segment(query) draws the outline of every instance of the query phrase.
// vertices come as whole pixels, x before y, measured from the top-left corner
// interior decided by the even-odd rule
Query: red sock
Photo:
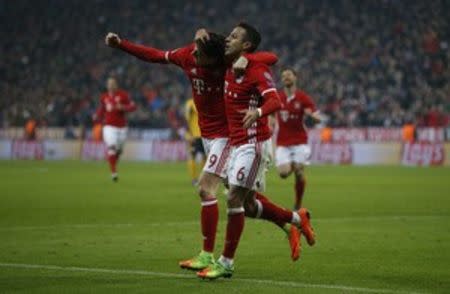
[[[117,160],[118,158],[116,154],[108,154],[107,157],[109,164],[111,172],[112,173],[116,173],[116,166]]]
[[[239,208],[234,212],[229,212],[228,217],[228,221],[226,231],[226,236],[224,250],[222,255],[227,258],[233,259],[244,227],[245,217],[243,208],[239,209]]]
[[[273,203],[266,197],[260,193],[256,192],[256,199],[259,200],[262,206],[262,212],[259,218],[273,222],[279,226],[283,227],[285,223],[291,223],[292,219],[292,211],[287,210],[278,206]]]
[[[295,199],[295,208],[300,208],[302,204],[302,199],[304,194],[306,183],[305,179],[303,177],[300,179],[296,178],[295,187],[296,196]]]
[[[212,253],[214,250],[215,240],[218,223],[219,217],[218,203],[216,198],[210,197],[212,198],[202,201],[201,218],[201,227],[203,238],[203,250]]]

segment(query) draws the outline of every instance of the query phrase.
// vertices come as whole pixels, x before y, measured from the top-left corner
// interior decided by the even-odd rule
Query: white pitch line
[[[30,230],[63,229],[68,229],[111,228],[134,227],[144,226],[145,227],[155,227],[178,226],[185,226],[198,225],[199,221],[179,221],[181,222],[151,223],[127,223],[105,224],[67,224],[55,225],[33,226],[22,226],[0,227],[0,231],[11,231]],[[433,219],[450,218],[450,215],[406,215],[402,216],[377,216],[347,217],[325,218],[313,218],[312,223],[332,223],[337,222],[360,221],[387,221],[385,220],[395,221],[428,219]],[[254,223],[267,223],[264,221],[256,220]]]
[[[153,271],[137,270],[114,269],[100,268],[77,267],[67,266],[48,265],[30,264],[6,263],[0,262],[0,267],[5,268],[48,270],[58,271],[79,272],[101,273],[106,274],[148,276],[165,278],[198,279],[193,275],[158,272]],[[253,283],[292,288],[308,288],[325,289],[356,292],[367,293],[405,294],[407,293],[414,294],[419,294],[420,292],[401,291],[397,290],[356,287],[342,285],[322,284],[315,284],[301,283],[292,281],[264,280],[248,278],[233,278],[230,282],[237,281],[235,282]]]
[[[184,222],[178,222],[156,223],[145,223],[141,224],[137,223],[127,223],[105,224],[65,224],[57,225],[35,226],[20,226],[4,227],[0,227],[0,231],[31,230],[60,229],[58,228],[65,229],[73,229],[96,228],[115,228],[143,226],[150,227],[155,227],[178,226],[183,226],[198,225],[200,221],[186,221]]]

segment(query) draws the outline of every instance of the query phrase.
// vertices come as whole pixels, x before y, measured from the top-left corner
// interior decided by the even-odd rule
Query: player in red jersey
[[[227,207],[228,221],[226,231],[224,250],[218,261],[196,274],[201,278],[214,279],[221,277],[231,277],[234,271],[233,260],[244,226],[245,216],[265,219],[279,224],[292,223],[303,230],[310,246],[315,243],[315,239],[309,220],[309,214],[307,210],[289,211],[275,205],[267,198],[255,192],[265,186],[264,175],[266,165],[270,160],[271,143],[270,139],[272,135],[268,125],[268,116],[281,108],[281,104],[268,65],[255,61],[250,61],[244,74],[239,76],[235,74],[231,67],[226,70],[224,96],[232,149],[227,173],[230,187],[228,196]],[[242,54],[255,51],[261,40],[260,34],[251,26],[245,23],[240,23],[227,38],[225,53],[231,63],[237,60]]]
[[[308,145],[308,140],[307,131],[304,122],[305,116],[310,116],[317,124],[321,121],[318,110],[309,95],[297,88],[297,74],[292,68],[282,70],[281,77],[284,89],[278,92],[282,104],[282,108],[277,114],[278,133],[276,143],[276,163],[279,175],[284,179],[294,173],[295,177],[295,199],[294,208],[299,209],[302,205],[302,201],[306,183],[304,173],[304,169],[305,165],[309,165],[309,159],[312,151]]]
[[[116,78],[112,77],[108,77],[106,86],[107,91],[101,95],[99,107],[94,115],[94,120],[103,122],[103,138],[107,148],[107,159],[109,163],[113,181],[118,182],[118,175],[116,166],[122,152],[127,133],[127,128],[126,113],[131,112],[136,110],[136,105],[129,97],[128,93],[118,88],[118,84]]]
[[[164,64],[169,63],[179,66],[185,73],[191,82],[194,101],[199,117],[199,125],[205,150],[207,154],[207,159],[198,183],[201,202],[201,229],[203,237],[203,248],[199,255],[191,259],[179,262],[181,267],[194,270],[199,270],[204,268],[214,261],[213,253],[219,216],[216,194],[218,189],[226,175],[226,166],[230,152],[228,126],[223,95],[224,76],[227,67],[224,60],[225,38],[213,33],[208,34],[204,29],[196,32],[195,43],[173,50],[165,51],[146,46],[137,45],[120,38],[117,34],[109,33],[106,37],[105,41],[108,46],[118,48],[147,62]],[[271,65],[277,61],[277,57],[269,53],[259,52],[259,53],[245,55],[250,61],[255,59]]]

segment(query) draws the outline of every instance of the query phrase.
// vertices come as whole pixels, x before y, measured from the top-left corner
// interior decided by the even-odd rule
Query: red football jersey
[[[314,113],[316,110],[316,106],[312,100],[305,92],[298,90],[291,96],[287,97],[286,92],[283,90],[278,92],[282,105],[282,109],[277,114],[277,119],[279,128],[277,138],[277,145],[284,146],[307,144],[308,139],[307,132],[304,122],[304,110],[309,107]]]
[[[116,127],[124,127],[127,125],[126,116],[126,112],[131,112],[135,110],[136,106],[134,102],[130,99],[128,93],[123,90],[118,90],[111,94],[108,92],[103,93],[100,98],[100,104],[96,112],[96,119],[102,121],[104,125],[108,125]],[[117,105],[121,105],[121,109],[119,110]]]
[[[166,60],[182,68],[189,79],[191,83],[194,101],[198,112],[199,124],[202,137],[207,138],[211,138],[228,137],[228,128],[223,95],[224,76],[226,67],[210,68],[200,67],[196,65],[195,59],[192,53],[196,46],[192,44],[172,51],[166,51],[165,56]]]
[[[194,101],[198,111],[199,119],[199,125],[202,137],[209,138],[228,137],[228,125],[225,110],[225,103],[223,99],[223,89],[226,66],[214,68],[197,67],[193,53],[195,48],[194,44],[189,45],[175,50],[165,51],[150,47],[134,44],[126,40],[121,41],[120,48],[142,60],[154,63],[172,63],[182,68],[188,77],[191,83]],[[245,56],[250,60],[255,60],[269,64],[273,64],[277,62],[278,58],[273,54],[265,52],[259,52]]]
[[[227,71],[225,78],[225,90],[224,92],[227,116],[229,125],[231,145],[239,145],[264,141],[271,137],[271,131],[268,125],[268,117],[266,116],[258,119],[250,128],[246,129],[243,126],[243,119],[245,115],[243,111],[260,107],[263,103],[263,95],[271,91],[276,92],[275,85],[273,81],[272,74],[268,66],[264,64],[250,61],[244,75],[239,77],[235,76],[230,67]]]

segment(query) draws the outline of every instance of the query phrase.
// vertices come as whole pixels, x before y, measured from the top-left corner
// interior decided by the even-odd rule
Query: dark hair
[[[294,75],[295,76],[297,77],[297,72],[291,67],[285,67],[287,68],[283,68],[281,71],[282,74],[284,71],[291,71]]]
[[[225,37],[222,35],[210,32],[209,33],[209,40],[205,41],[206,42],[198,41],[197,40],[197,45],[199,50],[207,56],[210,57],[220,58],[220,60],[222,60],[224,56],[225,52]]]
[[[247,41],[251,43],[251,48],[247,51],[251,52],[254,52],[258,47],[261,41],[261,37],[260,33],[256,30],[256,28],[244,22],[240,22],[237,26],[242,28],[246,31],[246,35],[244,41]]]

